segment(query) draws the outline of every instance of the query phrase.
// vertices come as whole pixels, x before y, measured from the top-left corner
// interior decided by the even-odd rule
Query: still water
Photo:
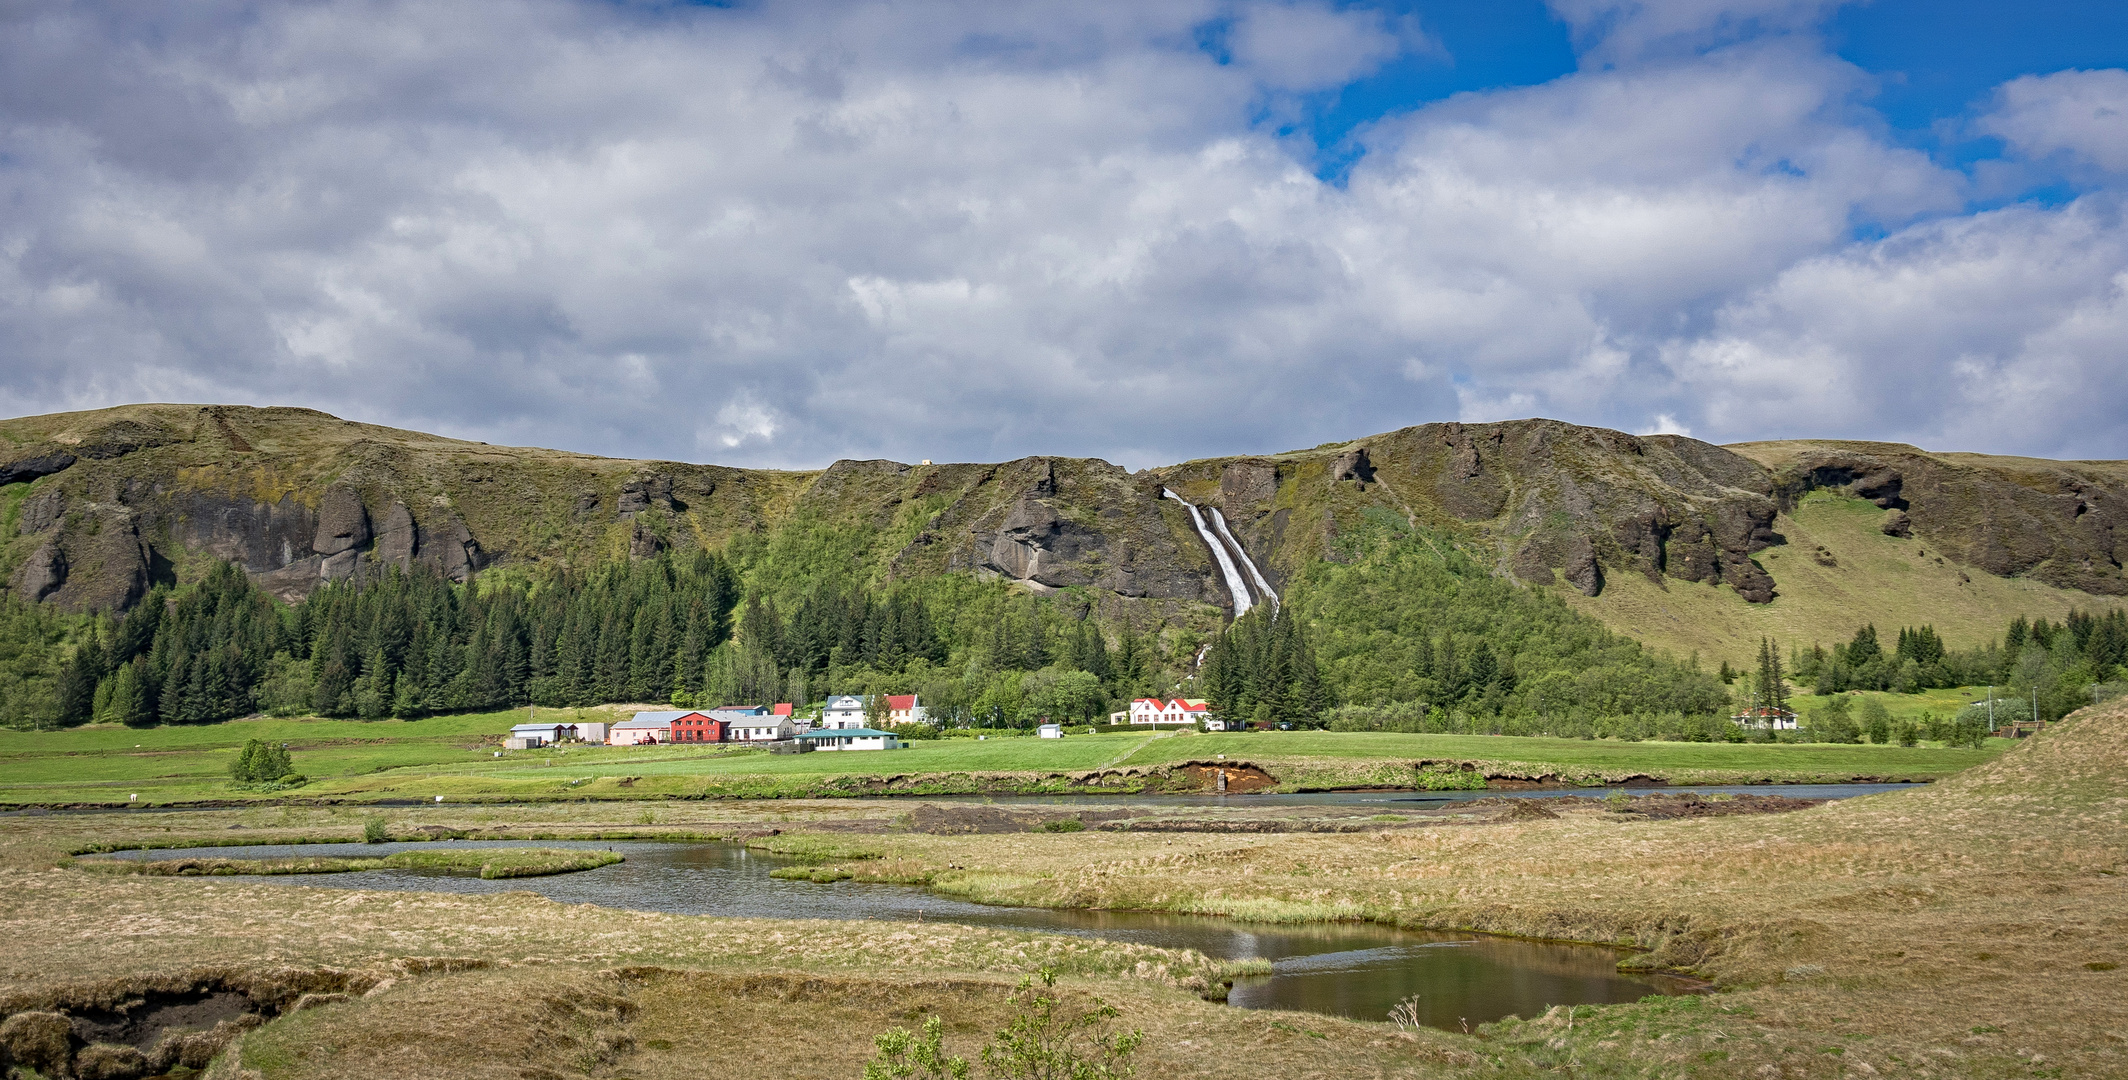
[[[1008,929],[1077,935],[1174,948],[1192,948],[1219,959],[1259,958],[1273,962],[1271,975],[1237,980],[1229,1000],[1239,1007],[1292,1009],[1371,1020],[1383,1020],[1393,1004],[1416,993],[1421,1022],[1452,1030],[1512,1015],[1533,1017],[1552,1005],[1630,1002],[1649,995],[1693,992],[1683,980],[1622,975],[1614,969],[1621,953],[1596,946],[1549,944],[1457,933],[1404,931],[1362,923],[1279,925],[1170,914],[989,906],[944,897],[916,887],[848,883],[826,885],[770,878],[770,871],[791,861],[729,844],[541,841],[446,841],[417,844],[254,846],[124,852],[121,857],[160,859],[187,857],[269,858],[318,855],[370,856],[437,847],[520,847],[609,848],[624,853],[627,861],[590,871],[546,877],[489,881],[462,875],[405,870],[255,878],[270,883],[344,888],[475,893],[533,891],[562,902],[674,913],[767,918],[932,920]]]

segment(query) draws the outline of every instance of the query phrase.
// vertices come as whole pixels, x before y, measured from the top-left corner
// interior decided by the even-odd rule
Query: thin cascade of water
[[[1222,513],[1217,507],[1208,507],[1213,523],[1219,533],[1227,542],[1256,586],[1262,601],[1270,606],[1275,614],[1279,605],[1279,598],[1264,575],[1250,557],[1245,549],[1229,530]]]
[[[1253,604],[1247,584],[1224,543],[1208,528],[1198,508],[1169,489],[1163,488],[1163,495],[1185,506],[1197,532],[1211,550],[1232,598],[1235,618],[1245,614]]]

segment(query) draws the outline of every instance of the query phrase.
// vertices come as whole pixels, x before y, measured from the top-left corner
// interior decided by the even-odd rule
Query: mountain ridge
[[[1040,590],[1085,589],[1126,615],[1211,622],[1232,608],[1207,549],[1165,488],[1196,504],[1215,506],[1275,588],[1338,552],[1337,536],[1370,516],[1389,515],[1494,552],[1496,572],[1576,595],[1603,618],[1607,597],[1705,587],[1750,607],[1777,610],[1811,575],[1786,572],[1798,508],[1811,499],[1875,506],[1881,536],[1958,570],[1968,586],[2010,581],[2042,611],[2128,595],[2128,462],[2068,462],[1932,452],[1896,443],[1798,439],[1719,446],[1679,435],[1636,435],[1539,418],[1483,424],[1431,423],[1282,453],[1204,458],[1133,472],[1099,459],[1040,455],[996,463],[919,464],[842,460],[817,470],[764,470],[488,444],[353,422],[299,407],[135,405],[0,421],[0,492],[5,494],[0,570],[12,595],[73,610],[123,610],[156,581],[190,580],[212,559],[230,559],[284,599],[300,597],[323,581],[426,565],[460,581],[487,567],[577,566],[796,530],[840,537],[857,574],[881,579],[967,572]]]

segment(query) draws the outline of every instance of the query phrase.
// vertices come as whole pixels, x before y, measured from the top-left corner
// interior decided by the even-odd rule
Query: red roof
[[[772,714],[778,716],[791,716],[793,713],[793,705],[790,703],[778,703],[773,706]]]
[[[887,701],[889,711],[903,711],[912,710],[916,707],[917,695],[912,694],[908,695],[887,695]]]

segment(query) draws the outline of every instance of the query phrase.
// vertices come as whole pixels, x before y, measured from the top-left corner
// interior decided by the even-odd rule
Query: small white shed
[[[1041,724],[1037,730],[1039,738],[1047,739],[1059,739],[1065,736],[1062,724]]]

